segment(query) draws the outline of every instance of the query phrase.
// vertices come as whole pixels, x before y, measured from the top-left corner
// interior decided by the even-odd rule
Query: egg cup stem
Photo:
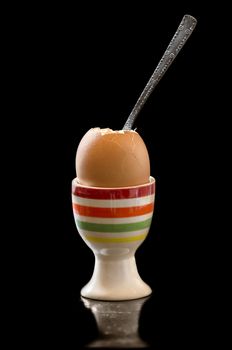
[[[115,258],[115,259],[110,256],[104,256],[95,254],[95,262],[94,271],[91,279],[87,285],[81,289],[81,294],[83,297],[100,300],[127,300],[145,297],[151,294],[151,289],[141,278],[138,272],[134,255],[125,258],[124,256]]]

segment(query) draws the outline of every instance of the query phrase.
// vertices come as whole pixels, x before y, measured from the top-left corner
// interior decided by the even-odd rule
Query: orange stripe
[[[131,207],[121,208],[103,208],[84,206],[73,203],[73,208],[76,213],[80,215],[94,217],[115,218],[129,217],[147,214],[153,211],[153,203],[147,204],[147,205]]]

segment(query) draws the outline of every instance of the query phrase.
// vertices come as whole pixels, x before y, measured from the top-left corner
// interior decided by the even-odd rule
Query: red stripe
[[[154,194],[155,190],[155,182],[152,183],[148,185],[144,185],[135,187],[120,189],[106,189],[86,187],[77,184],[75,180],[73,180],[72,185],[72,194],[73,194],[80,197],[94,199],[125,199],[142,197]]]
[[[110,218],[117,218],[130,217],[148,214],[149,213],[151,213],[154,207],[153,203],[148,204],[143,206],[139,206],[122,208],[105,208],[91,207],[79,205],[75,203],[73,203],[73,208],[74,212],[80,215],[85,216],[95,217]]]

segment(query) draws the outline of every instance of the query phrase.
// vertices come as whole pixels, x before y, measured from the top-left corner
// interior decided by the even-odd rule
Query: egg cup
[[[134,256],[137,249],[145,239],[149,231],[153,215],[155,192],[155,179],[151,176],[149,183],[137,186],[108,188],[84,186],[78,183],[77,179],[72,180],[72,202],[75,221],[79,234],[95,255],[95,264],[93,274],[91,280],[82,288],[81,293],[83,297],[100,300],[128,300],[140,298],[147,296],[152,292],[150,287],[142,280],[137,270],[136,261]]]

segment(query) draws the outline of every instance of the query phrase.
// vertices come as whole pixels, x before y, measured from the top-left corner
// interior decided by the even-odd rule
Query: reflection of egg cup
[[[76,225],[80,235],[93,252],[95,256],[95,263],[93,275],[90,281],[81,291],[81,295],[88,298],[103,300],[126,300],[144,297],[150,294],[151,290],[149,286],[143,282],[138,273],[134,256],[135,252],[145,239],[148,233],[151,223],[154,205],[155,179],[150,176],[150,182],[146,184],[136,186],[117,188],[92,187],[80,185],[75,178],[72,183],[72,197],[73,209]]]
[[[125,349],[132,348],[146,348],[150,345],[141,339],[139,332],[139,321],[142,308],[144,304],[148,301],[150,297],[148,297],[125,301],[103,301],[81,298],[83,303],[86,308],[91,310],[95,318],[98,330],[98,335],[91,343],[87,344],[87,348],[121,348]]]

